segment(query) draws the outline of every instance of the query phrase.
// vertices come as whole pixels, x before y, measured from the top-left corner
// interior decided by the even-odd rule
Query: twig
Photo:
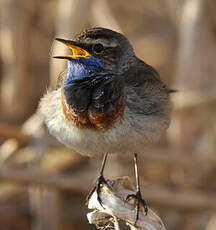
[[[216,89],[215,87],[211,88],[210,87],[206,90],[194,90],[180,91],[177,93],[172,95],[172,99],[174,103],[173,102],[174,107],[174,111],[182,111],[182,110],[194,108],[194,107],[205,106],[209,104],[214,103],[216,102]]]
[[[119,223],[118,224],[118,220],[115,216],[113,219],[114,219],[114,226],[115,230],[120,230]]]
[[[126,202],[125,200],[128,194],[134,193],[130,180],[126,177],[120,178],[114,181],[108,181],[109,185],[112,189],[105,185],[102,186],[99,194],[103,207],[98,201],[98,196],[95,190],[89,201],[88,208],[94,210],[93,212],[95,216],[91,215],[93,213],[87,214],[89,223],[93,223],[97,225],[101,225],[104,224],[104,228],[110,222],[113,222],[114,228],[117,230],[119,229],[118,219],[122,221],[129,225],[131,229],[160,230],[166,230],[160,218],[149,208],[148,214],[146,216],[141,210],[140,212],[138,221],[135,221],[136,216],[135,213],[135,204],[130,202]],[[95,213],[98,213],[99,216],[103,213],[107,214],[106,219],[104,217],[103,222],[100,222],[94,218],[96,217]]]
[[[9,168],[2,166],[0,169],[0,179],[3,180],[9,180],[15,182],[17,182],[28,185],[31,184],[40,185],[48,187],[51,187],[59,189],[75,191],[81,192],[85,192],[87,191],[87,187],[91,187],[88,181],[85,181],[79,178],[74,178],[69,176],[53,174],[54,173],[42,173],[37,171],[33,171],[21,169]]]
[[[92,20],[94,25],[101,26],[108,28],[113,29],[117,31],[122,32],[121,28],[119,24],[115,18],[109,5],[109,1],[103,0],[96,0],[98,1],[93,1],[93,3],[91,6],[91,20]]]
[[[0,138],[3,139],[8,139],[10,138],[18,140],[18,142],[26,144],[29,140],[29,136],[24,133],[23,132],[20,128],[13,125],[6,124],[4,123],[0,123]]]
[[[149,203],[155,206],[164,207],[171,209],[179,210],[198,211],[216,211],[216,195],[213,193],[201,192],[197,190],[181,191],[183,190],[171,190],[167,188],[155,186],[156,187],[146,186],[142,189],[145,200]],[[67,190],[77,192],[87,193],[91,185],[88,176],[81,179],[80,178],[63,175],[56,175],[56,174],[36,172],[20,169],[1,167],[0,170],[0,180],[8,180],[28,185],[30,184],[34,184],[51,187],[63,190]]]
[[[26,120],[22,126],[19,131],[17,130],[13,137],[8,139],[0,146],[0,164],[2,164],[12,156],[22,145],[26,144],[31,141],[33,136],[36,137],[37,137],[38,133],[40,133],[42,129],[43,122],[40,116],[36,113],[35,113],[27,120]],[[12,130],[10,133],[11,137],[12,137]],[[2,134],[3,136],[3,132],[2,130]],[[0,134],[1,136],[1,131]]]
[[[89,0],[72,0],[74,1],[68,0],[62,0],[58,1],[58,11],[56,16],[55,27],[56,34],[54,35],[57,37],[61,37],[69,39],[72,39],[73,36],[79,32],[80,32],[86,27],[88,18],[88,14],[90,2]],[[65,62],[61,62],[57,61],[54,59],[50,59],[50,72],[51,86],[52,88],[56,87],[56,81],[57,77],[65,68]],[[65,49],[64,46],[59,46],[55,43],[53,43],[53,49],[57,55],[61,54],[61,55],[65,53]],[[51,53],[52,57],[55,54]],[[85,12],[84,14],[80,12]]]

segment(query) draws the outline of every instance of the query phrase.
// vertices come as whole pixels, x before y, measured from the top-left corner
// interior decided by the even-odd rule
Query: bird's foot
[[[97,195],[97,199],[101,206],[104,208],[102,204],[102,202],[100,196],[100,187],[101,189],[102,185],[105,185],[109,187],[110,188],[109,184],[107,182],[102,174],[98,177],[98,178],[94,187],[92,188],[87,196],[86,201],[86,203],[87,205],[93,193],[96,191]]]
[[[145,215],[147,215],[148,211],[148,207],[145,200],[143,199],[140,191],[137,191],[136,194],[131,194],[127,195],[126,200],[127,201],[132,200],[130,199],[135,199],[136,201],[136,214],[135,225],[137,221],[138,221],[139,217],[140,204],[142,205],[144,209]]]

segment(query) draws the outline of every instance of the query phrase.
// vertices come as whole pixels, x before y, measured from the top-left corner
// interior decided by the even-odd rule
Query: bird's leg
[[[140,188],[139,176],[138,172],[137,159],[137,155],[135,152],[134,157],[134,164],[135,170],[136,186],[136,194],[130,194],[126,197],[126,201],[130,200],[131,199],[136,199],[137,203],[136,201],[136,216],[135,225],[136,223],[139,218],[139,214],[140,204],[143,206],[145,213],[145,215],[147,215],[148,209],[147,205],[145,201],[142,197],[141,191]]]
[[[108,186],[109,186],[103,175],[106,162],[108,154],[106,154],[108,153],[104,154],[103,160],[101,168],[99,172],[99,176],[98,177],[95,185],[90,191],[88,195],[86,200],[87,202],[87,204],[90,198],[94,192],[95,190],[97,194],[98,203],[99,202],[102,207],[103,207],[99,194],[100,192],[101,185],[106,184]]]

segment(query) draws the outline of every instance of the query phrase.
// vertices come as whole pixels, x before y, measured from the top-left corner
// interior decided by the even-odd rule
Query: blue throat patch
[[[104,67],[102,63],[99,59],[95,58],[88,59],[86,58],[79,58],[81,59],[76,59],[69,61],[68,62],[67,80],[66,81],[64,84],[64,85],[66,88],[74,84],[75,84],[81,80],[82,80],[86,79],[90,77],[94,77],[98,78],[99,77],[103,77],[109,73],[103,72],[103,67]]]
[[[105,71],[102,62],[98,59],[94,58],[90,59],[79,58],[81,59],[68,61],[68,68],[67,79],[64,84],[64,102],[66,102],[68,106],[66,108],[63,102],[63,112],[66,119],[73,122],[74,125],[79,128],[88,128],[100,130],[106,130],[110,128],[114,123],[118,117],[123,118],[124,109],[123,98],[123,83],[122,79],[118,76],[112,73]]]
[[[72,108],[74,112],[78,114],[87,111],[89,106],[92,102],[93,98],[91,97],[98,97],[99,102],[96,103],[104,108],[106,108],[103,106],[105,98],[108,95],[106,91],[108,90],[107,85],[110,81],[113,76],[113,74],[104,71],[103,64],[99,59],[93,58],[89,59],[81,58],[80,59],[68,61],[67,79],[64,84],[64,93],[67,104]]]

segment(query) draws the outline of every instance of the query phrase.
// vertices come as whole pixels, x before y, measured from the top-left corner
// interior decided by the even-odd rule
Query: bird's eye
[[[95,44],[93,47],[93,51],[96,53],[100,53],[104,50],[104,46],[102,44],[98,43],[99,44]]]

